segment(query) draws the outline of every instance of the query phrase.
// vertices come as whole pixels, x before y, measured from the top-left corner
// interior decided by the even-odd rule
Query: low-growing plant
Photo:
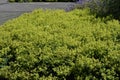
[[[10,80],[119,80],[120,78],[120,25],[119,21],[115,20],[110,20],[104,21],[107,19],[96,18],[93,14],[92,16],[89,10],[90,9],[86,9],[80,10],[76,9],[70,12],[66,12],[62,10],[36,10],[30,13],[26,13],[15,19],[11,20],[0,26],[0,79],[5,80],[5,79]]]

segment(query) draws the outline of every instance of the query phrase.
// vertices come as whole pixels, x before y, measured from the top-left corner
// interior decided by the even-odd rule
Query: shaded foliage
[[[98,17],[103,17],[110,16],[110,15],[114,18],[120,20],[120,0],[80,0],[76,3],[78,3],[77,7],[81,9],[82,8],[84,8],[89,7],[92,13],[96,14]]]

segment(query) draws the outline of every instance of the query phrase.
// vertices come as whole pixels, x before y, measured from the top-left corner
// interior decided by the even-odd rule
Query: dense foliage
[[[9,0],[9,2],[74,2],[76,0]]]
[[[0,79],[3,80],[7,79],[8,80],[120,80],[120,25],[119,21],[115,20],[109,20],[105,19],[95,18],[95,16],[90,14],[88,9],[84,9],[86,10],[75,10],[70,12],[66,12],[61,10],[57,10],[53,11],[49,10],[36,10],[31,13],[26,13],[17,18],[10,21],[1,26],[0,27]]]
[[[112,14],[114,18],[119,19],[120,21],[120,0],[109,0],[108,9],[108,10],[107,14]]]
[[[79,2],[79,6],[83,7],[81,8],[88,7],[91,9],[91,12],[97,14],[97,16],[101,17],[105,17],[109,15],[112,15],[113,18],[118,19],[120,20],[120,0],[79,0],[78,4]]]

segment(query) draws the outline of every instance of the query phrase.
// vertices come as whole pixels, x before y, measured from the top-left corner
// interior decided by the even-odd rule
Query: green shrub
[[[112,14],[114,18],[119,19],[120,21],[120,0],[109,0],[108,9],[108,10],[107,14]]]
[[[111,15],[112,15],[113,18],[120,20],[120,0],[81,0],[79,1],[83,1],[79,3],[78,1],[80,8],[83,7],[81,8],[89,7],[90,8],[92,13],[94,13],[99,17],[105,17]]]
[[[31,13],[26,13],[15,19],[9,21],[4,24],[5,25],[0,26],[0,79],[5,80],[3,79],[14,80],[49,80],[71,80],[69,79],[76,80],[111,80],[119,80],[120,78],[120,26],[119,21],[115,20],[111,20],[107,21],[105,19],[95,18],[95,16],[90,14],[89,9],[84,9],[86,10],[75,10],[70,12],[66,12],[61,10],[57,10],[53,11],[49,10],[36,10]]]

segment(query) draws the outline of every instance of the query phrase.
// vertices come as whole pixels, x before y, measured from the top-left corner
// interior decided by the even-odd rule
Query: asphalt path
[[[8,2],[8,0],[0,0],[0,4],[3,4]]]
[[[1,25],[7,21],[8,20],[10,20],[14,18],[19,16],[24,13],[33,11],[35,9],[40,9],[38,8],[47,9],[64,9],[64,10],[71,6],[71,5],[75,5],[75,3],[69,2],[33,2],[19,3],[10,3],[6,1],[8,0],[0,0],[0,25]]]

